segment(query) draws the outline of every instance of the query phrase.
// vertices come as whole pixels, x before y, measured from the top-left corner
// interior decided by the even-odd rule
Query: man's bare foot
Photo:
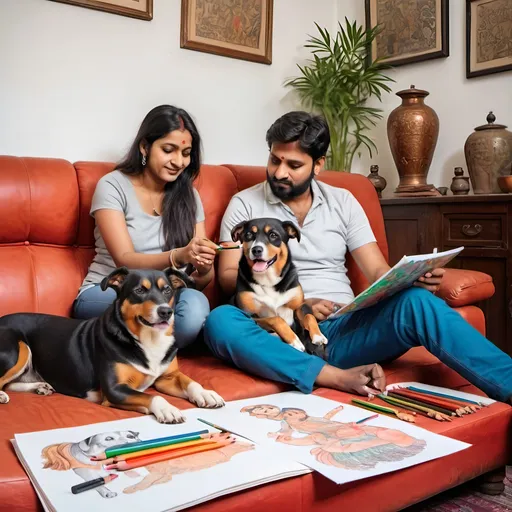
[[[374,394],[379,394],[385,390],[386,382],[384,371],[380,365],[376,364],[365,365],[349,369],[343,370],[330,365],[326,364],[319,373],[315,382],[316,385],[330,388],[351,393],[355,393],[363,395]]]

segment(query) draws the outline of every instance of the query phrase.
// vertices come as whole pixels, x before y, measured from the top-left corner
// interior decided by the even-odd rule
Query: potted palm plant
[[[366,30],[345,18],[345,28],[338,22],[338,31],[334,37],[324,28],[315,23],[320,35],[316,37],[310,36],[305,47],[310,49],[313,57],[307,65],[298,65],[301,75],[286,81],[285,86],[293,88],[298,94],[305,108],[320,113],[326,118],[331,134],[331,144],[326,165],[328,169],[350,172],[354,156],[366,147],[371,157],[377,146],[367,133],[382,117],[382,110],[366,106],[367,100],[373,96],[382,101],[382,93],[392,91],[386,83],[395,81],[382,72],[391,67],[383,63],[381,59],[371,60],[369,56],[372,43],[379,31],[377,27]]]

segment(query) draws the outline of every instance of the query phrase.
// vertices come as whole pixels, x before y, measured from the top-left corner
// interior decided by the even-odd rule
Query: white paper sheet
[[[471,445],[432,433],[409,423],[381,415],[377,418],[359,425],[352,423],[372,415],[372,412],[313,395],[307,395],[297,392],[287,392],[252,399],[230,402],[222,409],[201,411],[201,418],[250,438],[271,450],[281,458],[291,458],[308,466],[339,484],[345,483],[401,469],[460,451]],[[301,439],[308,444],[302,446],[286,444],[290,441],[299,443]],[[252,411],[241,412],[245,407],[264,406]],[[326,415],[338,407],[342,408],[329,419]],[[276,435],[280,430],[283,437],[276,441]],[[296,407],[299,411],[285,410]],[[298,421],[302,418],[308,421]]]
[[[16,435],[14,442],[17,453],[23,457],[22,462],[33,483],[40,498],[47,497],[46,510],[55,510],[59,512],[109,512],[113,510],[153,512],[171,510],[179,510],[222,495],[283,478],[308,473],[310,469],[289,459],[276,457],[264,448],[239,438],[233,451],[220,454],[218,450],[192,456],[196,457],[196,464],[184,463],[185,458],[168,461],[157,465],[157,470],[150,473],[146,468],[135,469],[139,476],[131,477],[126,473],[120,472],[118,478],[106,486],[115,496],[108,498],[102,497],[95,489],[76,495],[71,494],[71,487],[84,481],[74,470],[43,469],[42,449],[53,444],[77,443],[97,433],[127,431],[137,432],[140,441],[206,429],[217,432],[194,419],[205,412],[201,409],[187,410],[187,422],[179,425],[161,425],[152,417],[148,416],[71,428],[45,431]],[[147,477],[158,476],[164,479],[171,476],[171,480],[131,493],[126,493],[130,488],[139,484]],[[66,448],[55,451],[54,460],[66,459]],[[92,470],[92,480],[109,473],[101,470]],[[202,460],[197,459],[199,455],[203,456]]]

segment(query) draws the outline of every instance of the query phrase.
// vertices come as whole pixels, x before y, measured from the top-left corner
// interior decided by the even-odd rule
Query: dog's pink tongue
[[[266,270],[267,266],[267,262],[263,261],[256,261],[253,265],[253,270],[256,272],[262,272]]]

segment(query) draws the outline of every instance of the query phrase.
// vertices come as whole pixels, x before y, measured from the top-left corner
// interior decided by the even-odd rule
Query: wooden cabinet
[[[445,250],[464,245],[464,251],[447,266],[480,271],[492,276],[496,291],[492,298],[479,304],[485,314],[488,338],[503,350],[512,356],[512,194],[489,195],[448,196],[429,198],[382,198],[381,202],[389,247],[390,264],[394,264],[404,255],[418,254],[430,252],[436,247],[440,250]]]

